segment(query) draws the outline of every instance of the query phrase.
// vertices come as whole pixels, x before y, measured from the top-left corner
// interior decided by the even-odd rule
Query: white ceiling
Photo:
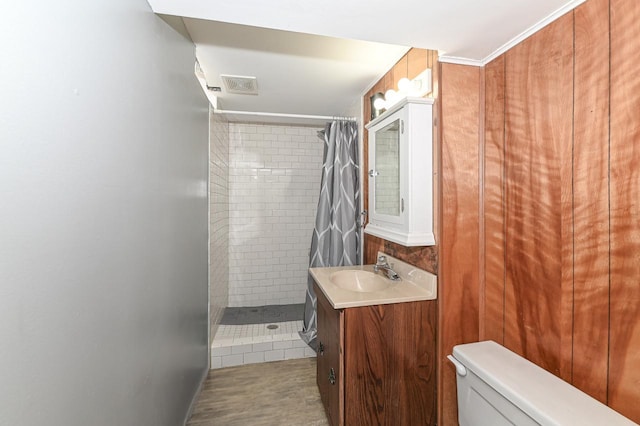
[[[196,46],[196,54],[209,86],[223,87],[220,96],[221,107],[226,110],[305,114],[310,115],[336,115],[345,114],[351,103],[358,101],[364,89],[402,57],[408,48],[399,46],[335,38],[195,19],[185,18],[184,22]],[[258,96],[226,93],[220,74],[258,77]]]
[[[353,102],[403,55],[408,46],[439,50],[448,60],[482,64],[515,42],[584,1],[580,0],[421,0],[327,0],[314,2],[301,0],[148,0],[155,13],[186,17],[185,24],[197,48],[197,55],[209,86],[221,86],[219,73],[257,76],[259,96],[219,94],[224,109],[288,113],[332,115],[351,111]]]

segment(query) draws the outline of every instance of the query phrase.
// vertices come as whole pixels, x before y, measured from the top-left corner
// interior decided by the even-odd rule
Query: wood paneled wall
[[[457,425],[456,382],[455,372],[447,358],[456,344],[479,341],[479,310],[480,224],[479,220],[480,204],[480,163],[481,155],[478,137],[481,131],[481,90],[482,72],[481,68],[442,63],[440,71],[441,137],[440,221],[443,225],[440,229],[438,292],[438,357],[437,361],[439,425]]]
[[[505,281],[505,220],[505,127],[504,123],[505,107],[505,58],[503,54],[484,68],[485,100],[483,190],[484,238],[482,242],[484,254],[484,276],[480,276],[483,286],[483,290],[480,308],[480,315],[483,320],[480,324],[481,335],[488,340],[504,343]]]
[[[574,11],[575,45],[574,94],[573,192],[574,248],[574,267],[573,358],[573,384],[603,402],[607,401],[609,290],[609,122],[609,37],[603,36],[609,33],[608,0],[594,0]]]
[[[495,340],[566,380],[635,421],[640,422],[640,220],[640,61],[636,60],[640,45],[640,2],[636,0],[589,0],[482,68],[437,63],[437,54],[430,51],[425,59],[434,72],[434,94],[438,99],[436,136],[438,181],[438,256],[433,248],[406,248],[369,236],[365,236],[365,262],[373,262],[378,249],[439,274],[438,323],[438,425],[457,425],[455,372],[445,358],[454,345],[476,340]],[[365,117],[369,117],[369,95],[390,88],[420,53],[412,49],[365,97]]]
[[[610,257],[609,286],[610,303],[608,403],[640,424],[640,198],[640,62],[637,57],[640,45],[640,4],[637,0],[610,0],[610,71],[610,178],[609,183]]]
[[[479,140],[484,148],[483,198],[484,270],[480,317],[480,339],[493,339],[568,381],[635,421],[640,422],[640,197],[640,64],[635,54],[640,48],[640,3],[636,0],[589,0],[485,66],[485,129]],[[443,70],[443,95],[447,77]]]
[[[572,13],[564,16],[507,52],[505,59],[505,216],[505,278],[504,345],[566,380],[571,377],[571,326],[573,269],[572,264],[572,131],[572,111],[573,20]]]
[[[395,64],[393,68],[375,84],[363,98],[365,124],[369,122],[371,114],[370,105],[370,97],[377,92],[385,92],[390,89],[397,90],[397,82],[404,77],[412,79],[427,68],[432,69],[432,93],[428,94],[429,97],[437,97],[438,91],[438,51],[412,48]],[[376,263],[377,252],[381,251],[433,273],[437,274],[437,247],[406,247],[380,238],[365,234],[364,241],[364,264]],[[368,145],[368,136],[366,130],[363,135],[364,149],[363,168],[365,175],[363,186],[364,207],[368,212],[368,180],[365,172],[369,170],[367,153]],[[437,117],[437,111],[434,111],[434,116]],[[434,141],[438,140],[434,136]],[[436,234],[436,243],[438,238]]]

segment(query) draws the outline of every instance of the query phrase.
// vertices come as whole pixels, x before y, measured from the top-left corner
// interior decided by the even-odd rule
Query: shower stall
[[[315,352],[300,339],[307,282],[311,236],[314,225],[321,179],[323,144],[317,135],[323,126],[282,125],[228,122],[223,114],[212,113],[210,129],[210,269],[211,367],[217,368],[243,364],[315,356]]]

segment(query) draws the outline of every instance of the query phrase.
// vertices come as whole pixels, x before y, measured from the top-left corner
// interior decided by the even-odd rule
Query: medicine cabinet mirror
[[[407,246],[426,246],[435,244],[433,228],[433,169],[432,150],[433,116],[432,111],[434,99],[428,98],[412,98],[408,97],[401,100],[367,125],[369,140],[368,154],[369,162],[369,222],[365,228],[366,233]]]

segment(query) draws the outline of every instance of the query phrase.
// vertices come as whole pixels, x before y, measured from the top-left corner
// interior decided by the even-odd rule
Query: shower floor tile
[[[266,324],[220,325],[212,343],[211,354],[211,369],[271,361],[315,357],[316,353],[301,340],[298,333],[303,328],[303,321],[286,321]],[[278,326],[275,329],[267,326]]]
[[[249,307],[226,307],[222,318],[219,325],[241,325],[262,324],[278,322],[285,322],[302,320],[304,313],[304,304],[290,304],[286,305],[272,305]]]
[[[303,325],[303,321],[287,321],[285,322],[278,322],[266,324],[227,325],[219,325],[213,342],[212,347],[223,346],[227,346],[232,343],[239,344],[296,339],[299,338],[298,331],[302,330]],[[275,325],[279,328],[273,329],[267,328],[270,325]]]

